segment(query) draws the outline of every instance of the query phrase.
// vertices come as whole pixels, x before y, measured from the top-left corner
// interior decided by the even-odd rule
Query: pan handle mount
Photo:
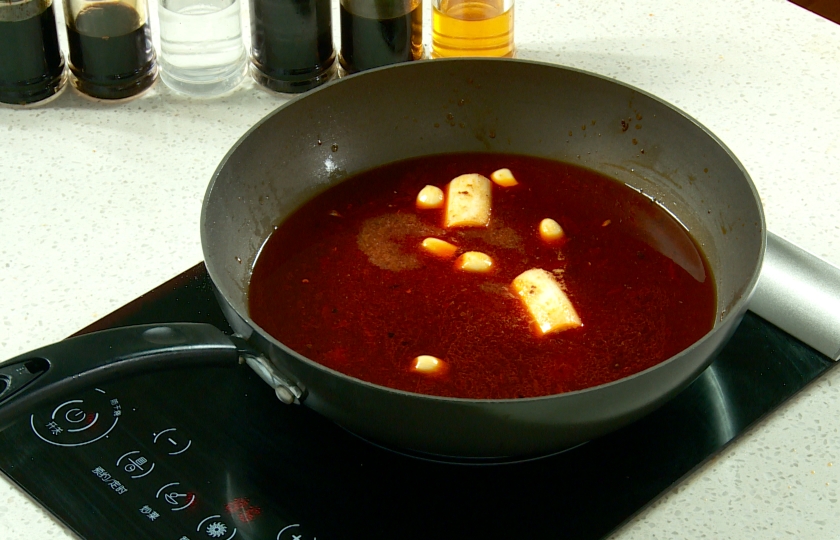
[[[242,360],[258,374],[262,380],[273,388],[278,399],[282,402],[288,404],[299,404],[304,398],[305,392],[300,386],[294,383],[278,371],[270,361],[262,355],[256,354],[242,354]]]

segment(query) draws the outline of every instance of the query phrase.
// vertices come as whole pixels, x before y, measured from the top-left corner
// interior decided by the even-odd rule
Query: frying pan
[[[221,306],[236,335],[229,337],[211,326],[189,324],[130,327],[69,339],[0,364],[0,428],[43,401],[112,378],[147,370],[247,363],[274,387],[280,400],[305,404],[349,430],[377,443],[425,454],[479,459],[537,455],[568,448],[616,429],[652,411],[692,382],[708,365],[735,330],[756,287],[767,240],[764,218],[758,194],[743,166],[713,134],[680,111],[645,92],[593,74],[557,66],[516,60],[458,59],[411,63],[367,72],[325,86],[279,108],[247,132],[220,163],[207,190],[201,214],[201,238],[206,266]],[[450,152],[505,152],[568,161],[608,175],[642,192],[677,218],[701,246],[711,266],[716,287],[718,315],[714,328],[687,349],[650,369],[615,382],[575,392],[526,399],[480,400],[420,395],[371,384],[328,369],[284,346],[249,319],[247,303],[250,271],[265,240],[277,225],[310,198],[358,172],[401,159]]]

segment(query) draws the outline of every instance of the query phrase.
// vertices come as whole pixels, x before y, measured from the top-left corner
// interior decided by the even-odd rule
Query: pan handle
[[[840,360],[840,269],[768,231],[765,257],[759,280],[748,309],[834,360]]]
[[[94,385],[131,375],[163,370],[212,366],[235,366],[240,364],[240,356],[257,354],[242,339],[227,335],[212,325],[196,323],[174,323],[123,327],[86,334],[55,343],[0,363],[0,432],[43,402],[61,395],[89,388]]]

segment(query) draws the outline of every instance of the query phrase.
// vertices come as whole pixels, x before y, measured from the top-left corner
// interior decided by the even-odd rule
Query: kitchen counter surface
[[[0,360],[64,338],[202,260],[198,221],[204,190],[218,162],[250,125],[287,100],[247,81],[230,95],[210,101],[177,96],[160,82],[141,98],[122,104],[97,103],[68,90],[50,104],[29,110],[0,109],[0,203]],[[752,176],[764,203],[769,229],[839,267],[840,261],[840,27],[784,0],[564,0],[527,0],[515,7],[518,57],[568,65],[617,79],[663,98],[702,122],[733,150]],[[616,532],[615,539],[696,538],[830,538],[840,530],[840,429],[840,371],[833,369]],[[0,537],[7,539],[76,538],[0,475]],[[429,8],[427,4],[425,34],[429,43]]]

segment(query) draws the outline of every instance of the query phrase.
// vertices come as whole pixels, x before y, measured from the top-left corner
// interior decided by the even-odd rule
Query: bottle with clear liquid
[[[0,102],[16,105],[26,105],[41,102],[57,94],[65,82],[65,63],[59,47],[54,9],[52,0],[0,0]]]
[[[69,48],[70,68],[73,86],[84,94],[101,99],[124,99],[138,95],[151,87],[157,78],[158,68],[151,35],[146,0],[65,0],[64,4]]]
[[[396,63],[420,59],[423,53],[422,36],[422,0],[340,0],[341,47],[340,62],[343,69],[349,73]]]
[[[251,75],[260,84],[274,91],[286,93],[302,93],[323,84],[335,75],[335,50],[333,46],[331,0],[251,0],[250,5],[251,27]]]
[[[514,0],[433,0],[432,21],[432,58],[457,57],[512,57],[514,53]]]
[[[158,6],[161,47],[161,78],[170,88],[185,94],[202,97],[210,97],[226,93],[236,88],[243,79],[246,69],[246,56],[241,33],[240,0],[160,0]]]

